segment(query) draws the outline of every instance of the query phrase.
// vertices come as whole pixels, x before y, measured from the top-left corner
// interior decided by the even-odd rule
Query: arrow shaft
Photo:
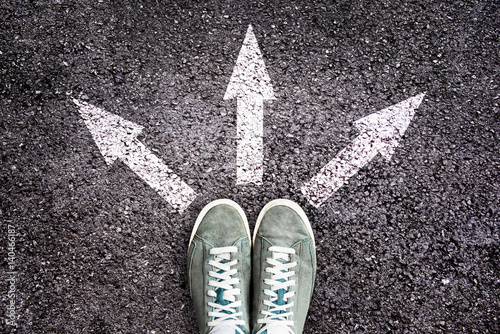
[[[321,169],[319,173],[301,188],[302,192],[315,207],[318,207],[342,186],[364,166],[375,157],[380,147],[377,138],[365,133],[355,138],[355,140],[337,154],[337,156]]]
[[[120,159],[151,187],[155,190],[171,205],[181,212],[195,199],[196,195],[194,191],[185,183],[155,155],[144,145],[135,138],[128,146],[124,147],[120,155]]]
[[[262,183],[263,173],[263,97],[259,95],[242,96],[237,99],[237,136],[238,140],[237,151],[237,184],[253,183],[258,184]]]

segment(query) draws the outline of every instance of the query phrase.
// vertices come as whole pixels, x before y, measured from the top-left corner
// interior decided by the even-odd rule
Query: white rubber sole
[[[252,246],[255,242],[256,234],[264,217],[268,210],[276,206],[285,206],[290,208],[297,213],[304,222],[308,231],[313,242],[313,246],[315,247],[315,241],[311,225],[305,213],[301,207],[293,201],[285,199],[277,199],[270,202],[266,205],[264,207],[261,211],[258,217],[254,231],[252,242]]]
[[[216,206],[221,205],[228,205],[236,209],[242,218],[246,229],[247,235],[249,240],[251,240],[251,237],[247,218],[242,208],[235,202],[229,199],[219,199],[211,202],[206,205],[202,210],[198,216],[194,225],[189,242],[188,247],[190,246],[192,241],[201,222],[205,216],[210,210]]]

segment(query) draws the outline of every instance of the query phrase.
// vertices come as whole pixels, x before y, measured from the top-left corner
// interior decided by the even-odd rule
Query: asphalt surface
[[[500,333],[500,238],[499,5],[497,1],[215,1],[203,3],[184,1],[0,1],[0,201],[2,262],[0,333],[196,333],[194,310],[188,292],[186,262],[187,243],[198,212],[211,200],[224,197],[235,200],[246,211],[252,230],[260,210],[270,199],[289,198],[303,206],[311,221],[317,242],[318,266],[315,290],[304,333]],[[358,134],[353,121],[426,91],[425,96],[390,163],[379,155],[318,208],[311,206],[299,189]],[[253,26],[277,99],[264,104],[264,176],[262,185],[236,185],[236,101],[222,99],[249,24]],[[139,139],[197,193],[196,199],[181,215],[122,162],[107,165],[71,98],[77,98],[144,127]],[[15,295],[9,296],[8,224],[15,230]],[[7,324],[11,300],[15,303],[16,327]]]

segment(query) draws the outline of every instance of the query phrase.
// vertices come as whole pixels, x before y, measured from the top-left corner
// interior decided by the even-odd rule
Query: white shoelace
[[[236,296],[240,295],[240,289],[234,288],[234,285],[239,283],[239,279],[232,276],[237,273],[237,269],[230,269],[239,261],[235,260],[231,261],[231,253],[235,253],[239,250],[234,246],[227,247],[213,248],[209,251],[211,255],[215,255],[214,260],[210,260],[209,265],[213,266],[213,271],[209,271],[209,276],[216,279],[209,281],[209,286],[214,288],[208,291],[208,296],[220,299],[220,293],[222,293],[222,298],[226,305],[216,302],[210,302],[207,304],[215,309],[208,313],[209,317],[214,317],[213,321],[208,321],[208,326],[213,327],[211,333],[215,333],[218,329],[226,326],[234,329],[236,333],[245,334],[238,325],[243,325],[246,323],[241,318],[243,312],[236,312],[236,308],[240,307],[242,303],[241,300],[236,300]]]
[[[265,279],[263,282],[271,287],[264,290],[265,295],[269,296],[269,300],[264,300],[264,304],[270,308],[267,310],[262,310],[263,319],[258,319],[257,322],[265,325],[256,334],[264,333],[274,327],[279,327],[282,331],[285,330],[289,333],[293,334],[293,330],[290,328],[294,323],[288,318],[294,314],[290,309],[294,304],[293,302],[287,303],[288,299],[296,294],[292,291],[288,291],[289,287],[295,286],[295,280],[289,279],[296,274],[294,271],[288,271],[297,265],[297,262],[290,262],[290,255],[295,255],[295,249],[284,247],[273,246],[268,249],[272,252],[272,258],[267,258],[266,262],[270,265],[266,268],[266,272],[272,273],[271,279]]]

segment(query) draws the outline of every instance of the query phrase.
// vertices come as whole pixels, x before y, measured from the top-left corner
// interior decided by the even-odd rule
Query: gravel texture
[[[187,285],[186,256],[188,239],[198,213],[209,201],[226,196],[244,207],[253,230],[259,210],[270,200],[282,197],[294,200],[303,206],[311,221],[317,242],[318,268],[315,290],[304,333],[500,333],[500,227],[499,6],[497,1],[209,1],[37,1],[3,0],[0,4],[0,202],[2,265],[0,324],[1,333],[197,333],[195,317]],[[425,96],[390,163],[379,155],[316,210],[302,195],[299,188],[358,135],[353,121],[424,92]],[[253,26],[277,99],[264,102],[264,176],[262,185],[236,185],[236,100],[222,100],[249,23]],[[181,215],[119,160],[108,167],[71,99],[75,97],[144,127],[139,139],[199,195]],[[8,224],[18,232],[15,248],[17,330],[8,324]]]

